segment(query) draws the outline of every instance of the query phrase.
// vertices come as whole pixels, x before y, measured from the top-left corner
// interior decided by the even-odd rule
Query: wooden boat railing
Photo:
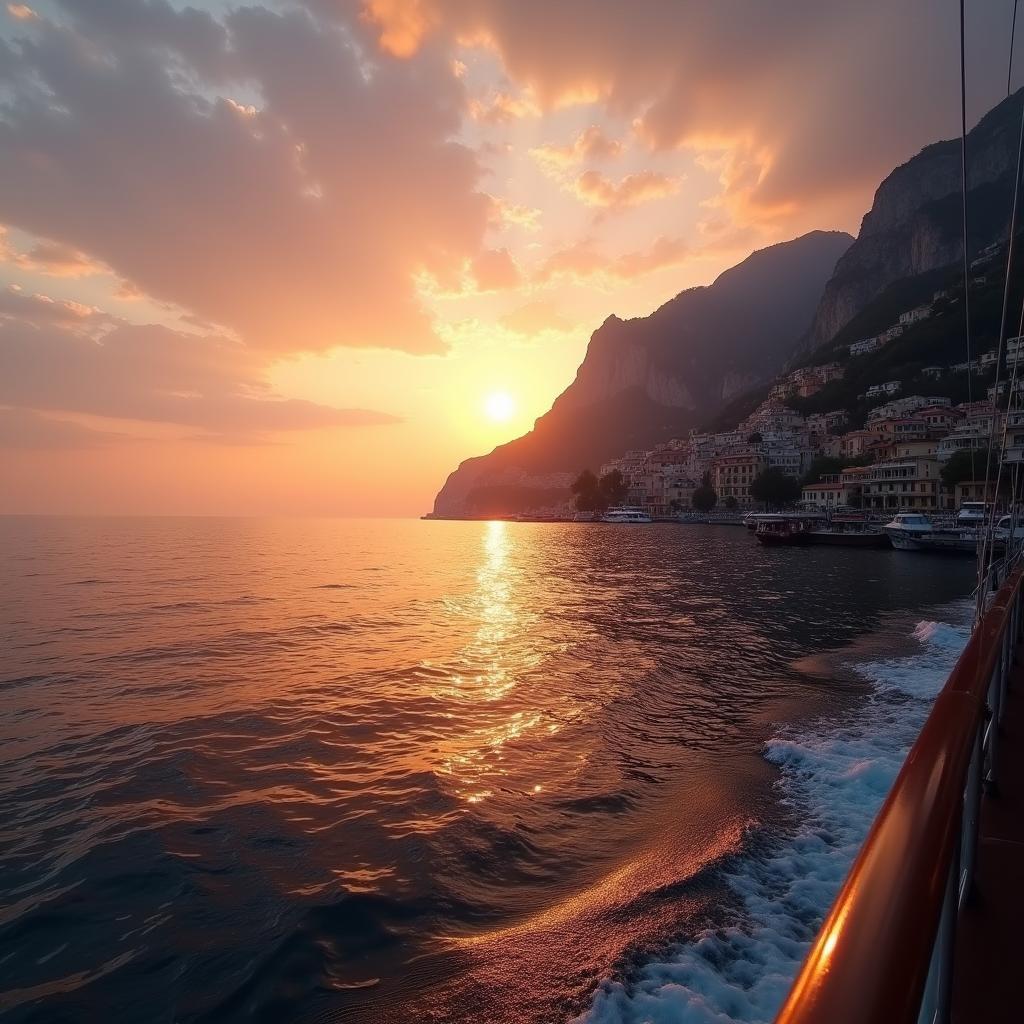
[[[1017,565],[1008,574],[963,651],[899,773],[811,949],[776,1020],[776,1024],[946,1024],[950,1014],[953,951],[959,912],[972,884],[982,783],[995,783],[996,749],[1009,672],[1021,634],[1023,569]]]

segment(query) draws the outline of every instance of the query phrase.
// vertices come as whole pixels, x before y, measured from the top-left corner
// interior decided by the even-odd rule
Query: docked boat
[[[889,546],[889,539],[885,532],[862,515],[849,515],[845,516],[833,516],[826,526],[812,526],[807,533],[807,543],[814,545],[824,545],[868,548]]]
[[[928,517],[920,513],[903,512],[896,515],[892,521],[885,525],[882,529],[894,548],[898,550],[916,551],[923,550],[922,539],[930,535],[934,529],[933,523]]]
[[[980,531],[972,528],[953,529],[935,529],[917,539],[918,550],[934,553],[947,554],[958,554],[976,556]]]
[[[743,517],[742,522],[745,527],[752,531],[756,531],[759,525],[766,522],[790,521],[797,520],[809,522],[826,522],[826,514],[818,510],[809,510],[807,511],[766,512],[749,512]]]
[[[807,544],[810,530],[807,520],[791,517],[761,520],[756,526],[755,535],[760,543],[766,546],[791,546]]]
[[[632,524],[648,524],[653,521],[650,515],[641,508],[637,507],[621,506],[622,507],[609,508],[600,521],[607,523]]]
[[[983,526],[989,514],[990,506],[983,502],[962,502],[957,513],[955,522],[957,527],[972,528],[976,529]]]
[[[1024,518],[1018,515],[1015,522],[1012,515],[1004,515],[998,521],[994,529],[993,536],[996,541],[1005,544],[1011,537],[1011,525],[1012,523],[1012,539],[1018,542],[1024,540]]]

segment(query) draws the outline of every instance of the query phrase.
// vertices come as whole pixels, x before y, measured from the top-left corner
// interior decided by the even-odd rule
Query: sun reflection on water
[[[509,774],[505,746],[543,728],[550,735],[558,726],[546,722],[543,710],[515,706],[515,694],[520,674],[539,663],[530,628],[534,616],[528,606],[526,582],[514,561],[514,544],[507,522],[488,522],[482,536],[480,565],[476,573],[476,585],[461,607],[461,613],[474,616],[478,623],[471,639],[459,656],[461,671],[453,675],[442,696],[467,704],[456,720],[461,727],[441,744],[443,756],[436,771],[450,781],[459,798],[470,804],[479,804],[493,795],[495,782]]]

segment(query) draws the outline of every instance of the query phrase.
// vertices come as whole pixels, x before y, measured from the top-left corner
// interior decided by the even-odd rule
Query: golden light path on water
[[[508,697],[516,686],[517,674],[540,663],[540,653],[520,657],[518,663],[512,663],[509,651],[513,634],[529,631],[536,614],[531,615],[509,559],[508,524],[502,521],[487,522],[482,538],[483,557],[476,575],[477,589],[468,599],[479,620],[479,628],[463,655],[466,671],[453,676],[450,685],[438,692],[450,699],[488,705]],[[493,796],[493,786],[508,775],[503,748],[509,741],[521,738],[542,727],[552,736],[561,728],[554,722],[544,725],[544,715],[539,711],[516,710],[442,743],[440,750],[443,758],[437,771],[448,777],[458,796],[474,804]],[[531,791],[540,792],[543,786],[535,784]]]

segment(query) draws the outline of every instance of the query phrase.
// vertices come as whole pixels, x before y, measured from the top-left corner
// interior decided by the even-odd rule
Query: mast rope
[[[1004,355],[1007,345],[1007,322],[1017,225],[1022,164],[1024,153],[1024,102],[1022,100],[1017,155],[1013,183],[1009,232],[994,382],[991,402],[989,438],[985,461],[983,527],[977,546],[978,576],[978,594],[977,613],[979,617],[984,609],[985,587],[980,585],[990,571],[995,548],[996,507],[1001,486],[1007,439],[1007,431],[1017,386],[1018,367],[1022,356],[1020,339],[1024,331],[1024,297],[1022,303],[1017,335],[1018,340],[1007,390],[1006,410],[1002,420],[995,486],[988,501],[997,420],[1000,416],[999,392]],[[964,55],[964,0],[961,0],[961,102],[962,128],[966,128]],[[1014,0],[1009,48],[1007,80],[1007,99],[1011,96],[1013,54],[1018,0]],[[966,133],[962,138],[964,205],[964,264],[968,268],[966,214]],[[1010,505],[1010,527],[1006,554],[1012,552],[1016,514],[1016,498],[1013,494]],[[1014,472],[1014,492],[1019,475]]]

